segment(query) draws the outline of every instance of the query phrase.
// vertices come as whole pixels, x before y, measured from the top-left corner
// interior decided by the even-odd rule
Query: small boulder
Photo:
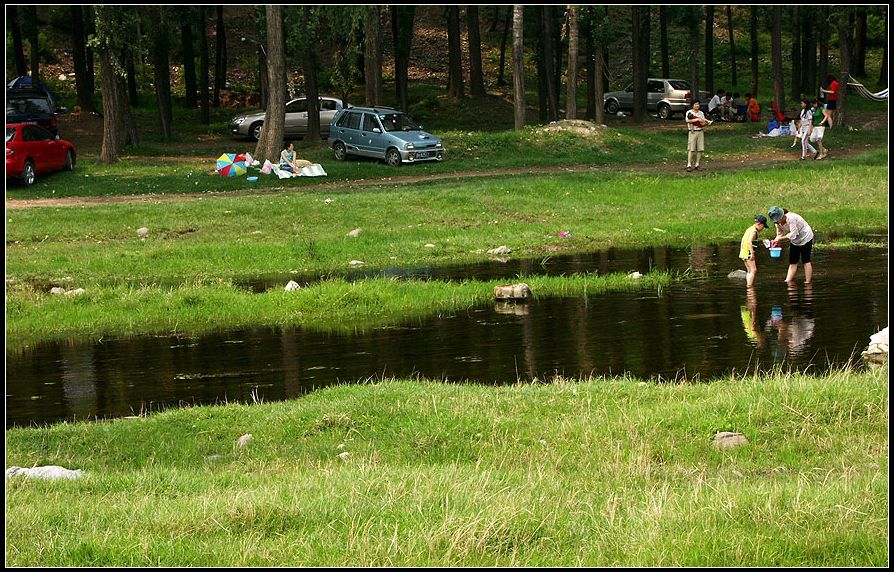
[[[290,280],[285,287],[285,291],[292,291],[300,289],[300,287],[298,283],[292,280]]]
[[[498,300],[524,300],[528,299],[533,295],[529,287],[526,283],[515,284],[499,285],[494,287],[494,297]]]
[[[236,447],[240,449],[245,447],[253,438],[252,434],[244,434],[238,439],[236,443]]]
[[[360,266],[365,264],[365,262],[357,260],[353,260],[349,262],[350,267],[351,266]]]
[[[739,269],[730,272],[727,276],[730,279],[747,279],[747,271]]]
[[[78,288],[76,289],[67,291],[63,294],[67,297],[78,296],[83,294],[86,292],[84,288]]]
[[[351,237],[354,238],[359,237],[362,231],[360,228],[356,228],[346,234],[347,237]]]
[[[638,279],[643,277],[643,276],[640,272],[636,271],[632,272],[633,273],[628,274],[628,278],[634,279]]]
[[[150,232],[149,228],[145,227],[140,227],[136,232],[138,236],[143,237],[147,236]]]
[[[493,255],[500,256],[504,256],[509,254],[513,251],[505,246],[501,246],[496,248],[488,250],[487,253]]]
[[[49,466],[44,466],[25,468],[14,466],[6,470],[6,478],[22,475],[27,477],[51,480],[60,479],[76,479],[82,477],[82,469],[72,470],[59,466],[51,465]]]
[[[716,447],[721,447],[728,448],[748,444],[748,441],[744,434],[733,432],[727,432],[723,431],[715,434],[713,441],[713,445]]]
[[[346,451],[344,451],[340,453],[336,456],[342,460],[346,460],[350,457],[350,453]]]
[[[61,295],[65,294],[65,290],[63,288],[59,287],[55,287],[51,288],[50,293],[56,295]]]

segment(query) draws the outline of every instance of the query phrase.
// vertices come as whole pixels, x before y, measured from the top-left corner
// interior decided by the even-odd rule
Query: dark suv
[[[57,115],[51,100],[48,95],[38,90],[26,89],[8,89],[6,99],[6,123],[12,123],[37,124],[47,129],[54,135],[58,135],[57,120]]]

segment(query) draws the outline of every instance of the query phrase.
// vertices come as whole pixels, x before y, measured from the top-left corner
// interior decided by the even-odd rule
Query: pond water
[[[585,297],[541,299],[522,304],[490,304],[470,311],[388,326],[353,335],[327,334],[295,328],[256,328],[216,332],[194,338],[168,335],[113,338],[96,342],[51,342],[6,352],[6,427],[82,419],[128,416],[178,405],[282,400],[298,397],[318,387],[389,377],[422,377],[458,382],[501,384],[552,378],[625,374],[661,381],[685,379],[706,381],[729,374],[778,368],[820,373],[855,360],[869,343],[869,337],[888,323],[888,248],[814,250],[814,284],[804,285],[801,271],[793,288],[783,283],[788,259],[771,260],[764,248],[759,251],[757,283],[749,295],[743,280],[727,278],[729,272],[743,267],[737,257],[737,244],[680,249],[615,250],[543,260],[497,262],[452,269],[388,270],[389,275],[420,279],[513,278],[519,275],[693,269],[693,278],[658,291],[613,293]],[[278,280],[245,282],[255,291],[284,285]]]

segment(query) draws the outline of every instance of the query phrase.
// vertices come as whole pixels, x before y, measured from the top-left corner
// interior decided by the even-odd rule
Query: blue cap
[[[754,220],[755,222],[759,222],[763,224],[765,228],[766,227],[768,226],[767,218],[762,215],[757,215]]]

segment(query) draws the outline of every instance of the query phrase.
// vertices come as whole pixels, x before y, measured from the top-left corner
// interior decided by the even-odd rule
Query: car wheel
[[[340,161],[344,161],[347,157],[346,147],[341,141],[334,143],[333,147],[336,159]]]
[[[75,159],[73,154],[71,150],[67,151],[65,163],[64,168],[67,171],[73,171],[75,164]]]
[[[34,163],[30,160],[25,163],[21,180],[25,186],[29,186],[33,184],[35,180],[35,170]]]
[[[256,141],[260,140],[262,125],[263,127],[263,122],[256,122],[251,126],[250,130],[250,134]]]
[[[619,110],[619,103],[615,100],[611,100],[606,103],[605,108],[606,112],[612,115],[616,115]]]
[[[663,104],[658,106],[658,117],[663,120],[670,119],[673,113],[669,105]]]
[[[399,167],[401,164],[401,156],[399,152],[396,148],[389,148],[386,153],[385,160],[388,165],[394,167]]]

